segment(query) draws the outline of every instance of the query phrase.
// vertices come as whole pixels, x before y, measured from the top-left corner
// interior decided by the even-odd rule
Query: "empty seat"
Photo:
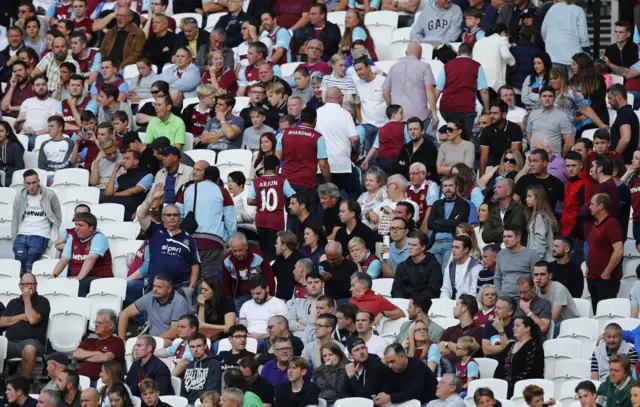
[[[181,390],[182,380],[178,377],[172,376],[171,378],[171,382],[174,392],[174,394],[178,395],[181,394]]]
[[[56,171],[54,179],[52,186],[57,188],[74,186],[77,187],[85,187],[89,186],[89,177],[90,173],[88,170],[79,168],[69,168]]]
[[[406,54],[406,49],[408,44],[410,40],[410,34],[411,28],[407,27],[394,30],[390,46],[391,50],[391,59],[398,59],[403,58]]]
[[[126,264],[126,255],[129,253],[135,253],[144,242],[141,240],[128,240],[124,241],[118,241],[115,243],[115,247],[110,247],[112,258],[112,265],[114,277],[122,279],[126,279],[128,272],[128,268]]]
[[[226,14],[228,14],[225,12],[218,12],[220,13],[215,13],[208,15],[206,22],[206,30],[210,32],[215,28],[215,26],[220,18]]]
[[[117,242],[135,240],[139,232],[139,224],[132,222],[115,222],[113,223],[109,223],[102,225],[99,222],[98,227],[100,232],[104,234],[109,242],[109,247],[115,247]]]
[[[479,367],[480,378],[493,378],[496,369],[498,365],[498,361],[494,359],[488,358],[474,358]]]
[[[92,281],[90,286],[90,290],[87,297],[91,302],[91,311],[89,319],[89,329],[95,332],[95,319],[99,310],[104,309],[111,309],[118,315],[122,309],[122,304],[126,296],[126,290],[127,284],[126,280],[118,278],[103,278]]]
[[[201,161],[206,161],[211,165],[215,165],[216,161],[216,152],[212,150],[200,149],[196,149],[198,150],[193,150],[185,151],[185,154],[192,158],[194,162]]]
[[[552,380],[555,387],[561,387],[564,382],[571,379],[577,379],[586,380],[591,378],[591,361],[584,359],[566,359],[558,361],[555,365],[554,372]]]
[[[302,62],[292,62],[290,63],[285,63],[280,66],[282,77],[285,78],[292,77],[296,68],[302,64]]]
[[[560,361],[574,358],[579,360],[582,356],[581,347],[582,349],[582,344],[578,339],[568,338],[558,338],[545,341],[543,345],[545,360],[545,378],[552,379],[554,375],[555,364]]]
[[[236,97],[235,100],[235,104],[233,108],[232,113],[237,116],[238,116],[243,109],[247,107],[248,107],[250,102],[249,97]],[[242,150],[232,150],[235,151],[244,151]],[[193,148],[188,148],[191,149]]]
[[[390,71],[393,66],[397,61],[395,60],[380,60],[382,61],[378,61],[375,63],[377,67],[381,69],[384,73],[388,75]]]
[[[406,314],[409,304],[410,299],[398,298],[388,298],[388,301],[395,305]]]
[[[8,187],[3,187],[1,188],[0,189],[0,206],[5,205],[10,206],[8,207],[13,207],[13,205],[17,191],[16,189]]]
[[[98,221],[99,228],[102,231],[106,224],[111,223],[119,223],[123,222],[125,212],[125,208],[122,204],[114,203],[104,203],[100,204],[91,206],[91,211],[94,215]]]
[[[615,323],[621,326],[622,329],[625,330],[631,331],[637,328],[640,323],[640,319],[632,318],[616,318],[608,321],[608,323]]]
[[[381,322],[381,329],[379,334],[386,339],[391,341],[391,342],[395,341],[395,337],[399,334],[401,328],[404,323],[409,321],[409,319],[405,317],[394,320],[384,318]]]
[[[60,277],[57,278],[46,280],[39,284],[38,293],[48,299],[52,307],[56,303],[68,298],[74,298],[78,296],[79,280]],[[89,306],[86,311],[89,312],[90,308]]]
[[[90,385],[91,381],[89,377],[83,375],[79,375],[79,383],[80,389],[87,389],[91,387]]]
[[[40,283],[52,276],[54,268],[58,262],[58,259],[42,259],[34,262],[32,269],[32,273]]]
[[[168,395],[166,396],[160,396],[160,400],[168,404],[172,407],[187,407],[189,401],[185,398],[180,396],[172,396]]]
[[[437,298],[432,299],[432,305],[428,312],[429,317],[440,317],[453,318],[453,309],[455,306],[455,300],[449,299]]]
[[[592,305],[591,301],[586,299],[580,298],[573,298],[575,304],[581,318],[591,318],[592,316]]]
[[[0,291],[0,302],[6,306],[12,299],[18,298],[21,294],[21,293],[17,280],[14,284],[2,284]]]
[[[625,298],[613,298],[609,299],[598,301],[595,317],[594,317],[599,323],[599,329],[601,333],[610,320],[616,318],[626,318],[630,317],[631,309],[631,304],[629,299]]]
[[[249,175],[252,156],[252,152],[249,150],[240,150],[236,149],[234,150],[228,150],[222,151],[218,154],[217,163],[216,165],[220,171],[220,178],[223,182],[227,183],[228,174],[234,171],[241,171],[247,176]]]
[[[391,297],[391,289],[393,282],[393,278],[379,278],[373,280],[372,285],[372,290],[377,294],[382,295],[386,297]]]
[[[48,332],[47,336],[50,341],[53,348],[57,351],[67,353],[73,352],[79,345],[85,333],[87,320],[89,316],[90,304],[90,299],[75,297],[77,298],[66,298],[55,302],[51,304],[51,310],[49,318]]]
[[[582,358],[589,359],[594,347],[600,331],[599,328],[598,321],[588,318],[573,318],[575,319],[564,320],[560,326],[560,332],[558,338],[571,338],[579,340],[581,342],[582,346],[581,350]]]
[[[9,279],[13,280],[17,285],[19,278],[20,280],[21,263],[14,259],[5,259],[0,259],[0,279]],[[9,282],[4,282],[1,284],[12,284]]]

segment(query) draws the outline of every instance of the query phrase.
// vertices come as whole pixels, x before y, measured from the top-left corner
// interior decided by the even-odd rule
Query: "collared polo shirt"
[[[154,298],[152,292],[146,294],[134,302],[136,309],[140,312],[146,312],[148,316],[149,328],[149,335],[157,336],[169,330],[173,322],[177,322],[181,316],[189,313],[189,306],[184,296],[174,291],[166,302],[162,304]]]
[[[395,242],[389,245],[389,258],[388,260],[391,264],[394,271],[395,271],[398,265],[409,257],[408,246],[408,240],[409,239],[405,238],[405,242],[403,246],[399,251],[397,248]]]
[[[149,281],[153,282],[156,275],[163,274],[171,275],[174,284],[184,283],[190,279],[192,265],[199,264],[200,260],[196,245],[195,239],[185,231],[181,231],[173,236],[160,224],[152,221],[147,231],[147,237],[149,241],[150,258],[149,275]]]
[[[358,298],[352,297],[349,302],[359,307],[357,308],[367,310],[373,313],[376,318],[381,311],[392,311],[399,307],[397,307],[381,295],[375,294],[371,289]]]
[[[587,275],[587,279],[600,279],[603,272],[608,264],[613,253],[613,243],[622,242],[622,231],[619,222],[613,216],[608,216],[598,224],[594,223],[588,236],[588,243],[590,248],[599,248],[596,250],[589,250],[588,257],[588,262],[589,266]],[[622,279],[622,274],[620,262],[611,274],[611,278]]]
[[[155,139],[163,136],[168,138],[172,146],[178,144],[182,144],[184,150],[186,138],[185,136],[186,130],[185,124],[181,118],[171,113],[168,119],[165,121],[157,117],[152,119],[148,124],[147,131],[144,142],[146,144],[150,144]]]

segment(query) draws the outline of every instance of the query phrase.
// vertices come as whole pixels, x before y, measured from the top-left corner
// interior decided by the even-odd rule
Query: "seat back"
[[[9,259],[5,258],[0,260],[0,279],[2,280],[8,279],[13,280],[16,284],[20,278],[21,265],[20,261],[13,259]],[[10,284],[10,282],[2,281],[1,285],[2,284]]]
[[[442,298],[434,298],[432,301],[432,305],[428,312],[429,317],[440,317],[453,318],[453,309],[455,306],[455,300]]]
[[[86,331],[86,327],[90,306],[90,300],[76,297],[63,299],[52,304],[50,313],[47,337],[56,351],[67,353],[73,352],[79,345]]]
[[[498,361],[494,359],[486,358],[474,358],[479,367],[480,378],[493,378],[496,369],[498,365]]]
[[[391,289],[393,282],[393,278],[379,278],[373,280],[372,285],[372,290],[377,294],[382,295],[386,297],[391,297]]]
[[[384,319],[381,324],[382,327],[379,335],[391,342],[395,341],[396,337],[399,333],[403,324],[409,321],[409,319],[405,317],[394,320],[388,319]]]
[[[216,152],[212,150],[199,149],[197,150],[193,150],[185,151],[185,154],[192,158],[195,162],[203,160],[207,162],[211,165],[215,165],[216,161]]]
[[[188,401],[186,398],[178,396],[160,396],[160,400],[168,404],[172,407],[187,407],[188,403]]]
[[[110,246],[112,258],[112,265],[114,277],[122,279],[126,279],[128,272],[128,268],[126,262],[126,257],[128,253],[135,253],[144,242],[140,240],[127,240],[125,241],[117,241],[115,246]]]
[[[575,304],[581,318],[590,318],[593,316],[592,313],[592,306],[591,301],[586,299],[580,298],[573,298]]]
[[[39,283],[41,283],[45,280],[50,276],[52,276],[53,271],[58,262],[58,259],[42,259],[34,262],[31,273],[35,276]]]
[[[95,332],[95,319],[99,310],[106,309],[113,310],[117,315],[121,312],[123,302],[126,296],[126,292],[127,284],[126,280],[118,278],[103,278],[98,280],[94,280],[90,286],[90,290],[87,297],[91,302],[91,311],[89,319],[89,329]]]
[[[355,397],[345,398],[336,401],[333,407],[373,407],[374,405],[372,399],[361,398]]]
[[[75,298],[78,296],[79,280],[59,277],[58,278],[46,280],[39,284],[38,291],[39,295],[46,297],[49,301],[51,308],[59,302],[69,298]],[[90,310],[89,306],[86,311]]]
[[[92,214],[94,214],[98,221],[98,224],[101,230],[104,228],[104,225],[114,223],[119,223],[123,222],[124,217],[125,213],[125,208],[122,204],[114,203],[103,203],[96,205],[92,205],[91,209]]]

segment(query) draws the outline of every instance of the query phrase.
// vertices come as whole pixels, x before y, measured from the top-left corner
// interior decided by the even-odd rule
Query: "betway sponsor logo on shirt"
[[[45,212],[43,211],[34,211],[28,210],[26,211],[25,212],[25,216],[30,216],[43,217],[45,216]]]
[[[72,255],[72,259],[75,260],[84,261],[88,259],[89,254],[74,254],[76,255]]]

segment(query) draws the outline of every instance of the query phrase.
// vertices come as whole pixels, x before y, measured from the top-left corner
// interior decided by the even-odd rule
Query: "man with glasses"
[[[44,17],[45,9],[41,9],[39,15],[38,14],[34,3],[39,3],[40,1],[33,2],[29,0],[22,0],[19,5],[17,12],[18,18],[14,25],[22,29],[26,29],[26,20],[31,17],[37,16],[40,21],[40,29],[39,34],[42,38],[46,38],[47,34],[49,30],[49,26]]]
[[[310,76],[317,76],[330,75],[332,71],[328,63],[321,59],[324,51],[324,45],[319,39],[311,39],[306,46],[306,51],[307,61],[300,66],[308,69]]]
[[[183,19],[181,23],[182,31],[176,35],[176,49],[183,47],[187,47],[191,51],[191,55],[195,56],[201,46],[209,46],[210,33],[203,29],[199,28],[197,20],[191,16]]]
[[[448,407],[462,407],[466,406],[465,401],[460,397],[460,393],[462,390],[462,385],[458,376],[449,373],[444,375],[438,384],[436,390],[436,397],[439,399],[431,401],[428,405],[430,407],[442,407],[446,405]]]
[[[517,281],[517,290],[519,297],[518,306],[514,314],[514,318],[525,316],[530,317],[540,328],[544,336],[549,329],[553,329],[552,322],[552,306],[551,302],[543,298],[537,294],[532,272],[519,277]],[[536,269],[534,265],[533,269],[534,273]]]
[[[243,325],[233,325],[227,332],[231,345],[231,350],[220,351],[216,357],[220,362],[223,375],[227,369],[239,367],[239,361],[246,357],[254,358],[255,354],[246,349],[248,334],[247,328]]]
[[[259,364],[254,357],[246,357],[238,360],[239,369],[242,373],[249,384],[249,391],[257,395],[265,405],[272,405],[274,401],[274,389],[269,382],[259,375],[258,368],[259,370]]]
[[[509,149],[521,150],[522,140],[522,129],[516,124],[507,120],[508,107],[506,103],[502,101],[494,101],[491,105],[489,114],[491,122],[490,126],[482,130],[480,141],[481,147],[480,170],[480,175],[484,175],[490,158],[490,164],[495,167],[500,165],[500,161],[505,151]],[[515,159],[512,164],[516,164]]]
[[[270,107],[266,101],[266,90],[265,86],[262,82],[258,82],[253,85],[249,91],[249,105],[242,110],[238,116],[244,120],[244,128],[247,129],[253,126],[251,118],[251,110],[257,107],[261,107],[268,111]],[[277,123],[269,123],[269,114],[267,117],[265,124],[273,129],[277,128]]]
[[[50,305],[48,299],[39,295],[37,291],[37,282],[34,275],[28,272],[22,275],[19,285],[22,294],[8,303],[0,320],[0,327],[5,329],[5,335],[8,341],[7,350],[7,358],[20,358],[21,374],[26,377],[31,377],[37,357],[43,357],[47,340],[47,329],[50,310]]]
[[[117,315],[112,309],[100,309],[97,313],[96,318],[94,322],[96,338],[89,338],[84,340],[73,353],[73,357],[79,362],[78,374],[89,377],[91,381],[95,382],[99,379],[103,363],[110,360],[115,360],[125,367],[125,348],[123,340],[114,333],[117,326]]]
[[[389,245],[383,243],[380,250],[382,263],[382,275],[386,277],[394,277],[396,269],[400,263],[406,260],[409,256],[407,236],[409,232],[408,222],[405,218],[396,217],[391,221],[391,225],[389,229],[390,240],[391,240]]]
[[[342,350],[345,347],[338,341],[333,338],[333,335],[337,325],[337,319],[335,315],[331,314],[319,314],[315,326],[316,339],[306,344],[301,356],[311,362],[314,367],[318,367],[323,365],[322,354],[322,347],[326,344],[332,342],[338,345]]]
[[[433,178],[437,174],[428,173],[425,165],[420,162],[415,162],[409,168],[409,177],[410,183],[406,191],[408,199],[415,203],[419,206],[419,217],[417,225],[420,229],[426,232],[428,231],[426,219],[428,219],[431,207],[439,197],[440,193],[440,189],[437,183]]]
[[[268,340],[263,341],[258,348],[257,353],[259,356],[257,360],[261,366],[262,365],[275,358],[275,343],[278,338],[287,338],[291,342],[293,349],[293,355],[300,356],[304,348],[303,342],[296,336],[292,333],[289,327],[289,320],[283,315],[275,315],[268,320],[267,324]],[[296,321],[293,318],[292,321],[297,325]]]
[[[165,16],[166,20],[167,27],[170,32],[175,33],[177,28],[176,22],[174,18],[167,15],[167,11],[169,0],[151,0],[151,8],[149,11],[148,19],[144,17],[142,22],[143,26],[143,31],[148,38],[156,37],[156,33],[152,26],[154,23],[154,17],[159,16]],[[177,13],[174,9],[174,14]]]
[[[271,360],[265,364],[261,372],[261,377],[271,384],[274,389],[275,390],[280,384],[289,382],[287,373],[290,362],[294,355],[293,347],[289,338],[276,338],[274,345],[275,359]],[[309,369],[305,375],[305,380],[310,381],[311,379],[311,369]]]

